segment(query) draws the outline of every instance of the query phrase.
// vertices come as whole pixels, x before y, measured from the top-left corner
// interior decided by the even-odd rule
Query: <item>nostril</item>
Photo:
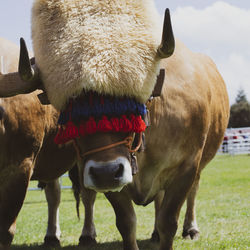
[[[94,170],[94,167],[91,166],[89,169],[89,175],[93,177],[96,177],[96,174]]]
[[[123,175],[124,169],[124,165],[123,164],[119,164],[118,167],[118,169],[115,175],[115,178],[121,178]]]

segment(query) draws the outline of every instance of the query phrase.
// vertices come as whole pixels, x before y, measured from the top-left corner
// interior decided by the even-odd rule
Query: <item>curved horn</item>
[[[157,53],[160,58],[165,58],[169,57],[173,54],[175,47],[175,41],[173,32],[172,27],[170,13],[169,9],[167,8],[165,12],[164,24],[163,29],[162,40],[161,44],[158,49]]]
[[[31,65],[31,60],[30,60],[26,44],[24,39],[22,38],[20,38],[20,53],[18,71],[20,76],[23,81],[30,82],[34,82],[38,80],[39,80],[38,73],[38,71],[35,65],[35,63],[33,67]]]
[[[0,72],[0,97],[5,97],[16,96],[14,95],[29,93],[37,89],[38,89],[41,84],[41,83],[38,76],[38,71],[35,66],[31,66],[28,54],[27,48],[25,42],[23,38],[21,38],[20,41],[20,47],[19,68],[19,72],[18,72],[3,74],[3,72]],[[0,69],[4,68],[4,65],[0,65]],[[0,64],[4,63],[2,59],[2,61]]]

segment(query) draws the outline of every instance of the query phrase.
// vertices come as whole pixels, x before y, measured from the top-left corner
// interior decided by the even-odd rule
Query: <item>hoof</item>
[[[154,242],[159,242],[160,240],[160,239],[159,235],[157,231],[154,231],[151,236],[151,241]]]
[[[184,239],[188,239],[190,238],[192,240],[197,240],[199,237],[199,231],[197,229],[191,228],[192,229],[184,230],[183,231],[182,235]]]
[[[97,244],[96,240],[90,236],[81,236],[79,239],[79,246],[88,246]]]
[[[54,236],[45,236],[44,241],[44,242],[43,246],[48,247],[60,247],[60,241]]]

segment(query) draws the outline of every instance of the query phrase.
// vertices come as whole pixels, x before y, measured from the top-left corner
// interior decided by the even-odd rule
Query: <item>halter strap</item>
[[[73,144],[75,148],[79,159],[81,159],[88,155],[99,152],[115,147],[120,145],[125,144],[128,148],[130,153],[134,153],[138,151],[142,143],[142,133],[141,131],[139,139],[138,144],[134,149],[132,149],[133,137],[131,136],[126,137],[124,140],[98,148],[91,150],[88,151],[82,154],[81,153],[79,147],[76,142],[76,140],[73,140]]]

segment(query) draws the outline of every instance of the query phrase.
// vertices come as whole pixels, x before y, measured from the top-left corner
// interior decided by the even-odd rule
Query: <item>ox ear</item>
[[[46,93],[47,92],[43,92],[43,93],[37,95],[37,96],[39,100],[42,105],[47,105],[51,104]]]
[[[51,104],[49,100],[45,90],[41,84],[40,89],[43,90],[43,93],[38,94],[37,96],[39,100],[42,105],[47,105]],[[30,60],[30,64],[34,67],[35,67],[35,57],[32,57]]]
[[[158,49],[157,54],[160,58],[165,58],[169,57],[174,53],[175,45],[175,41],[173,32],[172,27],[170,13],[169,9],[167,8],[165,12],[164,24],[163,29],[162,39],[161,44]]]
[[[155,85],[154,89],[152,93],[152,97],[157,97],[161,96],[163,84],[164,84],[165,76],[165,69],[160,69],[160,72],[158,76],[157,77],[157,81]]]

